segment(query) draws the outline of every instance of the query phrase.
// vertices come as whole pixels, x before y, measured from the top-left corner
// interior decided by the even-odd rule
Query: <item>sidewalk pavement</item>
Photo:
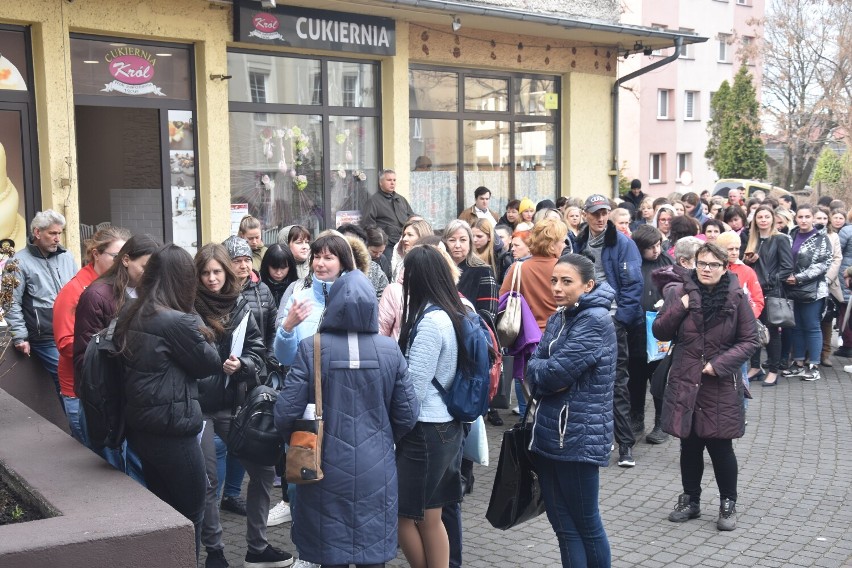
[[[673,524],[666,519],[682,490],[680,483],[678,441],[673,439],[655,447],[640,439],[633,450],[637,465],[631,469],[618,468],[616,451],[609,467],[601,470],[600,506],[611,546],[613,567],[817,567],[852,567],[852,402],[852,375],[842,371],[849,360],[833,357],[834,368],[821,367],[822,379],[814,382],[779,378],[777,388],[762,388],[762,383],[753,383],[745,437],[733,442],[739,465],[737,529],[729,533],[720,532],[715,528],[719,498],[710,460],[706,453],[701,518],[683,523]],[[503,430],[516,418],[507,411],[501,411],[506,427],[488,426],[491,466],[475,466],[475,487],[463,504],[464,567],[481,568],[500,566],[561,566],[557,540],[545,515],[509,531],[494,530],[485,518]],[[245,518],[222,511],[225,551],[231,566],[242,566],[245,553]],[[291,542],[289,523],[268,529],[270,543],[298,555]],[[653,424],[653,409],[649,398],[646,413],[647,432]],[[401,552],[388,566],[408,566]],[[281,492],[275,488],[272,506]]]

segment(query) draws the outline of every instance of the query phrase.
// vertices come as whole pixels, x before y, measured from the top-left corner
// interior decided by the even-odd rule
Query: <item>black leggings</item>
[[[704,468],[704,458],[703,453],[705,446],[711,459],[721,499],[737,500],[737,484],[738,466],[736,457],[733,450],[732,439],[708,439],[698,437],[693,430],[689,437],[681,440],[680,466],[684,493],[690,496],[693,502],[700,502],[701,484]]]
[[[648,362],[642,353],[643,358],[629,358],[628,363],[629,378],[627,386],[629,391],[630,399],[631,413],[637,417],[644,417],[646,396],[650,380],[660,361]],[[655,410],[655,425],[660,419],[662,407],[662,400],[655,397],[653,399]]]

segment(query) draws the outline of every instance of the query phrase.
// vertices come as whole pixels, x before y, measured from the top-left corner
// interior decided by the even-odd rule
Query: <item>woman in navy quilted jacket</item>
[[[528,364],[526,377],[538,403],[534,422],[531,446],[549,519],[558,538],[563,566],[609,567],[611,558],[609,543],[598,508],[599,468],[608,465],[613,435],[613,394],[616,364],[616,339],[610,309],[616,292],[607,284],[594,282],[594,264],[583,255],[570,254],[560,258],[553,270],[551,289],[558,310],[549,319],[537,351]]]
[[[321,564],[325,567],[339,568],[353,564],[359,567],[380,567],[397,556],[398,496],[397,466],[393,445],[415,426],[421,409],[404,358],[393,339],[378,335],[378,310],[375,290],[364,274],[356,270],[342,275],[330,289],[324,315],[317,331],[321,334],[322,397],[325,433],[322,458],[325,477],[320,483],[298,486],[298,506],[293,508],[292,537],[303,561]],[[275,406],[275,424],[285,439],[289,439],[297,419],[302,418],[308,403],[314,403],[313,338],[300,340],[295,358]]]

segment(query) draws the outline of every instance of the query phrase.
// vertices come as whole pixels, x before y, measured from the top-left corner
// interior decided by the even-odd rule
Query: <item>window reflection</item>
[[[229,100],[239,102],[260,102],[284,104],[317,105],[323,102],[315,94],[320,87],[314,83],[320,76],[320,60],[263,55],[261,54],[228,52],[228,74],[232,77],[228,82]]]
[[[375,64],[348,62],[328,62],[329,104],[333,106],[356,107],[376,107]]]
[[[432,70],[409,70],[410,110],[454,112],[458,110],[458,73]]]
[[[475,111],[493,111],[504,112],[508,110],[508,80],[482,77],[466,77],[464,85],[465,89],[465,109]]]

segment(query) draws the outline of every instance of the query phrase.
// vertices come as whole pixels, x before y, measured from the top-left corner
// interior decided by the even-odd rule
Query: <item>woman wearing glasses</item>
[[[674,510],[668,517],[671,522],[682,522],[700,517],[700,503],[705,447],[710,455],[720,495],[720,510],[716,528],[722,532],[736,529],[735,504],[737,500],[737,461],[733,449],[732,440],[743,436],[745,430],[744,399],[745,392],[741,368],[758,346],[755,319],[748,299],[737,281],[727,269],[728,257],[725,251],[713,244],[705,243],[696,251],[696,270],[679,278],[675,272],[660,271],[658,283],[663,285],[664,304],[652,327],[653,335],[663,341],[674,340],[675,345],[663,401],[662,426],[664,431],[681,439],[680,465],[683,489]]]

